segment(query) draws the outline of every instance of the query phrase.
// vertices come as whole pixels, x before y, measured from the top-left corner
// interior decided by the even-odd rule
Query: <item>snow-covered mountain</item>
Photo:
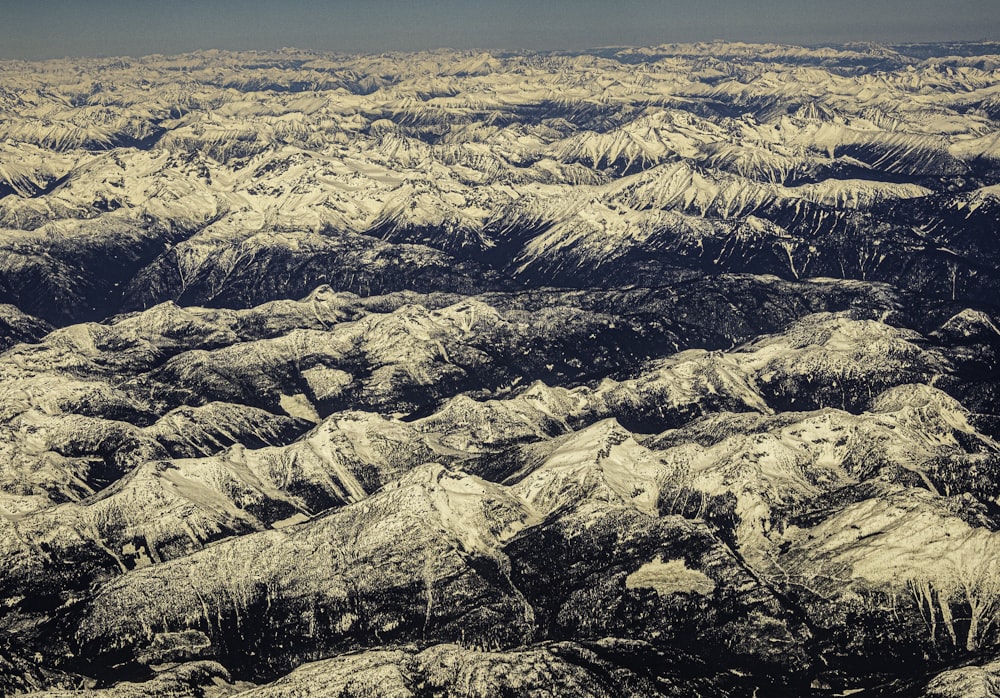
[[[0,63],[0,694],[59,696],[491,696],[996,695],[1000,679],[1000,295],[1000,44],[792,46],[713,42],[556,53],[444,51],[356,56],[294,50]]]
[[[917,290],[973,298],[997,293],[999,272],[979,252],[994,238],[986,222],[967,225],[970,216],[995,220],[998,146],[996,68],[987,57],[974,66],[956,57],[919,60],[884,47],[809,50],[793,47],[708,44],[594,55],[483,55],[445,51],[403,56],[332,56],[292,51],[269,54],[197,53],[179,57],[45,63],[0,65],[3,76],[0,224],[5,230],[0,282],[6,299],[52,322],[92,319],[165,301],[251,305],[282,297],[300,297],[322,282],[365,295],[406,288],[435,290],[434,280],[454,267],[469,280],[445,279],[438,285],[480,290],[511,284],[592,286],[623,275],[645,278],[716,270],[881,280]],[[439,267],[432,279],[411,279],[414,268]],[[108,259],[116,259],[114,274],[98,269]],[[287,278],[262,287],[260,276]]]

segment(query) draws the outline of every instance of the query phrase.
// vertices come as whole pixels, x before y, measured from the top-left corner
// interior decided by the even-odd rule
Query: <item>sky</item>
[[[854,41],[905,42],[1000,39],[1000,15],[995,0],[620,0],[616,2],[587,0],[231,0],[0,0],[0,58],[37,59],[70,56],[136,56],[206,49],[272,49],[288,47],[349,52],[376,52],[446,47],[455,48],[568,50],[608,46],[635,46],[715,39],[776,42],[808,45]]]

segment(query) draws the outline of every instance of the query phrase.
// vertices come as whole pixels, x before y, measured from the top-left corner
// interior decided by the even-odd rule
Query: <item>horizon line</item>
[[[721,44],[739,44],[748,46],[800,48],[813,50],[825,48],[846,48],[854,46],[892,47],[951,45],[1000,45],[1000,39],[984,37],[976,39],[939,39],[923,41],[887,41],[867,39],[802,43],[775,41],[750,41],[732,38],[699,39],[684,41],[673,41],[656,44],[610,44],[589,46],[581,48],[554,48],[487,46],[460,48],[444,45],[423,48],[346,51],[327,48],[313,48],[305,46],[284,46],[276,48],[227,48],[208,46],[174,52],[155,52],[144,54],[121,53],[98,54],[100,53],[54,55],[42,58],[0,57],[0,62],[40,63],[69,60],[119,60],[124,59],[139,60],[158,57],[168,58],[217,52],[231,54],[250,53],[273,54],[285,52],[295,52],[345,56],[415,55],[425,53],[447,52],[464,53],[555,54],[585,54],[590,52],[614,50],[654,49],[664,47]]]

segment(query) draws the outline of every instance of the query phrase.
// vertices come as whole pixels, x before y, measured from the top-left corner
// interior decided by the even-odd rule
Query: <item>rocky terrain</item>
[[[1000,44],[812,47],[714,43],[563,53],[435,52],[354,56],[296,50],[0,63],[0,695],[51,696],[836,696],[1000,696]]]

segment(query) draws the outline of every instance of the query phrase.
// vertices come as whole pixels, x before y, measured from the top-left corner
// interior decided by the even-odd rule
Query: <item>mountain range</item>
[[[0,694],[45,696],[753,696],[1000,696],[1000,43],[812,46],[713,42],[553,53],[451,51],[351,55],[294,49],[0,64]]]

